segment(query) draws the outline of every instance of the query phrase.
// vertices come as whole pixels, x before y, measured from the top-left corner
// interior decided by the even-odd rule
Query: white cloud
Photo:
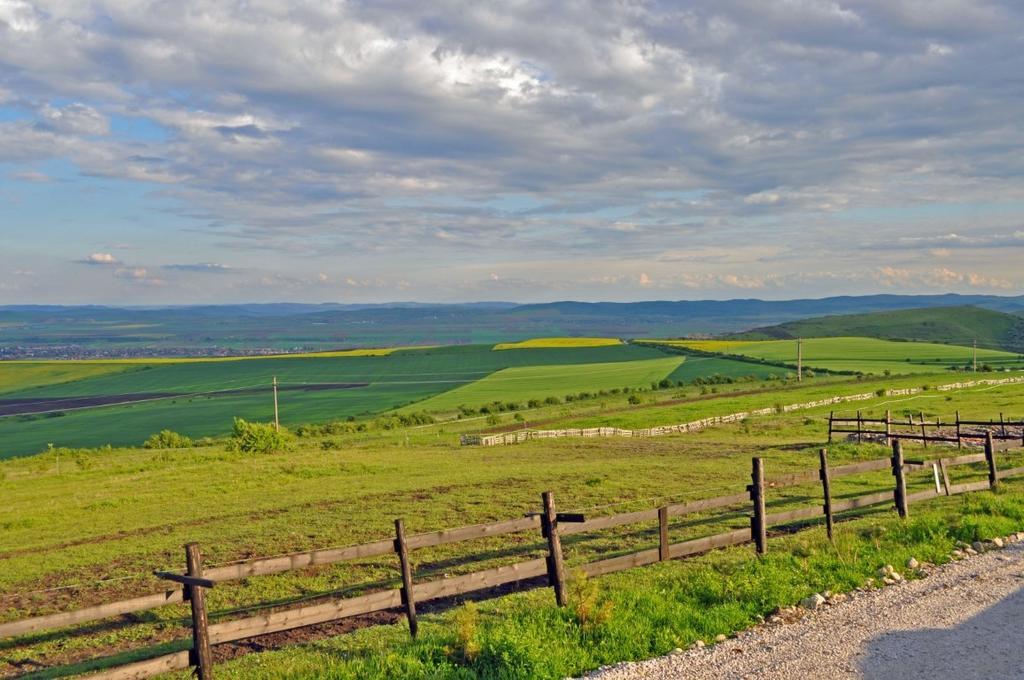
[[[80,263],[85,264],[105,266],[119,265],[120,261],[111,254],[96,252],[98,253],[93,253],[78,261]]]

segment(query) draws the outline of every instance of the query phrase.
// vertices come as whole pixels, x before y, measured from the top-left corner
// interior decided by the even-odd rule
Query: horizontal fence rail
[[[551,493],[544,494],[543,512],[506,520],[404,536],[402,521],[396,521],[396,537],[345,547],[314,550],[203,569],[194,543],[189,548],[189,569],[184,573],[162,573],[177,584],[164,592],[0,625],[0,637],[13,637],[186,602],[192,607],[193,651],[180,651],[114,667],[89,676],[106,680],[146,677],[195,665],[199,678],[213,677],[209,647],[382,611],[404,609],[413,636],[416,631],[416,604],[541,579],[555,591],[558,603],[563,605],[566,580],[561,537],[639,524],[657,528],[657,547],[604,558],[577,566],[587,576],[598,576],[751,542],[759,554],[767,551],[766,532],[773,527],[795,526],[825,518],[830,540],[835,515],[882,506],[893,507],[905,518],[909,504],[937,497],[995,488],[1001,479],[1024,474],[1024,467],[998,470],[991,432],[985,439],[985,453],[921,460],[905,460],[900,439],[892,440],[892,457],[829,466],[826,449],[821,450],[819,468],[765,479],[763,460],[754,458],[751,482],[746,492],[591,518],[575,513],[557,513]],[[208,624],[202,590],[230,581],[390,554],[398,555],[403,586],[349,597],[325,597],[324,601]],[[417,581],[408,566],[408,551],[527,531],[546,540],[547,556],[440,579]],[[727,530],[714,535],[671,542],[668,519],[711,511],[734,517],[736,512],[749,512],[750,527]],[[831,484],[837,479],[891,469],[895,486],[851,497],[832,497]],[[774,489],[820,484],[822,504],[766,512],[767,497]],[[951,468],[985,463],[989,479],[953,484],[950,479]],[[907,493],[907,473],[932,472],[934,487]]]

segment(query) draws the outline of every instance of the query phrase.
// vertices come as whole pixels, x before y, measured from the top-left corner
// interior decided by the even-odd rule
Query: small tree
[[[289,436],[286,430],[278,431],[273,424],[249,422],[241,418],[235,418],[232,437],[230,446],[233,450],[248,453],[270,453],[283,451],[287,449]]]

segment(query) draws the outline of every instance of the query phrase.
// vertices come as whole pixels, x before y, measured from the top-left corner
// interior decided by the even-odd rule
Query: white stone
[[[999,537],[996,537],[992,539],[992,544],[997,548],[1003,548],[1005,544],[1004,543],[1003,539]]]
[[[910,557],[907,562],[907,568],[912,569],[918,569],[920,566],[919,562],[913,557]]]
[[[821,594],[815,593],[801,601],[801,606],[810,610],[815,610],[825,603],[825,598]]]

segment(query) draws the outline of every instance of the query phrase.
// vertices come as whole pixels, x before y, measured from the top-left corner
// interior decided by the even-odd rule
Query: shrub
[[[466,664],[472,664],[480,654],[481,648],[479,640],[479,613],[476,603],[468,602],[457,610],[454,617],[455,638],[452,645],[446,648],[448,656],[459,662]]]
[[[288,440],[288,433],[284,430],[278,432],[273,424],[249,422],[240,418],[235,418],[230,449],[246,453],[270,453],[283,451],[287,448]]]
[[[636,405],[641,403],[641,398],[635,394],[631,394],[628,399],[628,403],[631,404]]]
[[[557,405],[562,403],[560,399],[554,396],[550,396],[545,399],[544,403],[548,405]]]
[[[186,436],[170,430],[165,429],[157,433],[153,434],[144,442],[143,447],[149,449],[165,449],[188,448],[193,446],[193,440]]]
[[[602,596],[597,582],[589,578],[582,569],[574,574],[568,585],[568,605],[578,625],[585,631],[590,631],[610,620],[612,615],[612,602]]]
[[[527,407],[531,409],[540,407],[542,404],[541,400],[537,399],[529,399],[527,403]]]

